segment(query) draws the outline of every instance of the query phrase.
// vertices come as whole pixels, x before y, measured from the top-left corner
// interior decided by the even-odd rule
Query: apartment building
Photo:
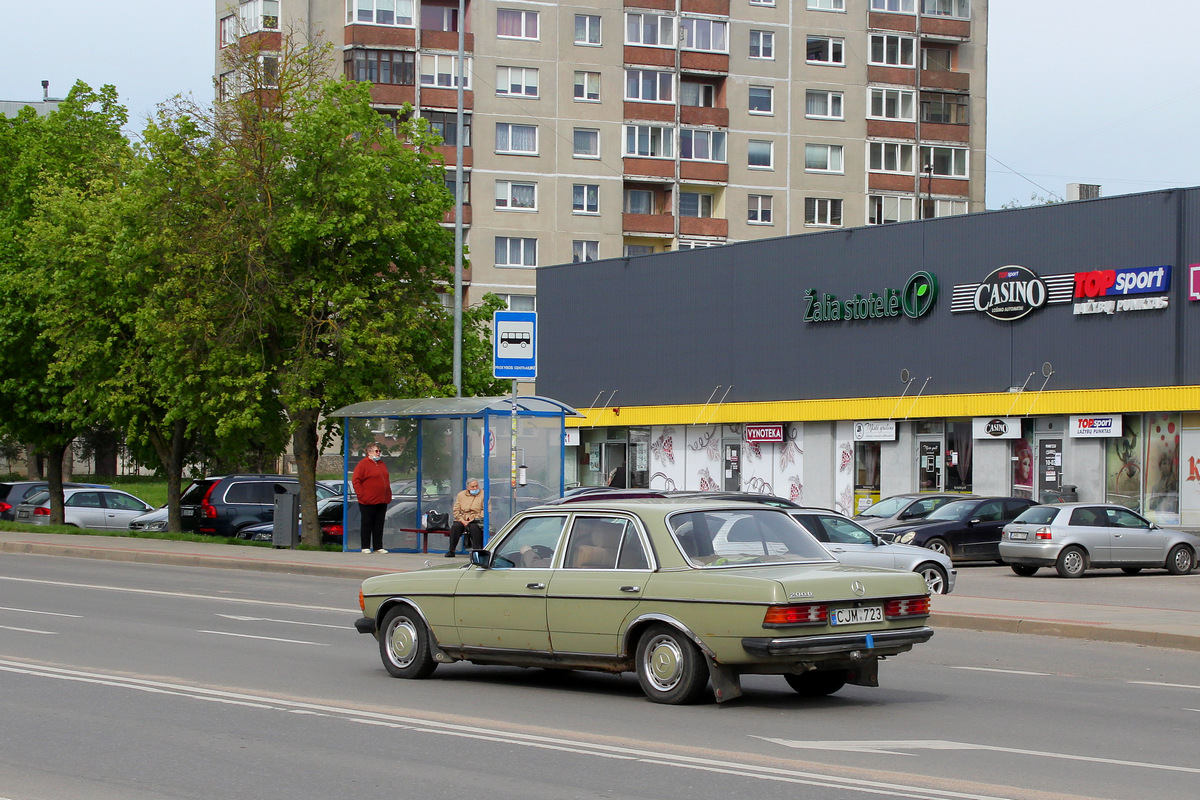
[[[381,113],[396,116],[407,102],[443,135],[449,187],[453,190],[457,139],[463,139],[464,239],[471,253],[464,281],[468,303],[490,291],[506,297],[514,310],[534,309],[535,267],[720,245],[730,242],[965,213],[984,208],[986,104],[987,0],[595,0],[589,3],[536,0],[464,0],[462,21],[459,0],[216,0],[217,51],[242,35],[261,36],[268,44],[285,29],[324,36],[341,49],[348,78],[373,82],[372,97]],[[457,130],[457,59],[460,23],[464,31],[464,125]]]

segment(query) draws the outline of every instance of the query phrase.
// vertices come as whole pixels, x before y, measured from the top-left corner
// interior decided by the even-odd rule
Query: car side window
[[[224,502],[232,504],[243,504],[256,502],[253,496],[252,491],[253,484],[241,482],[231,484],[227,487],[223,498]]]
[[[624,518],[575,517],[564,558],[563,566],[568,569],[612,569],[616,567],[619,553],[628,523]]]
[[[1102,509],[1086,507],[1082,507],[1072,510],[1069,526],[1092,527],[1098,526],[1103,527],[1107,525],[1107,521]]]
[[[99,508],[103,507],[101,501],[100,494],[96,492],[78,492],[66,499],[64,505],[71,507],[94,508]]]
[[[1109,526],[1130,529],[1149,529],[1147,521],[1131,511],[1124,509],[1118,509],[1108,508],[1104,510],[1107,520]]]
[[[133,511],[140,511],[144,510],[143,505],[135,499],[125,495],[114,493],[104,493],[104,499],[107,507],[111,509]]]
[[[905,517],[913,518],[922,516],[931,512],[939,504],[933,497],[916,501],[903,513]]]
[[[827,544],[830,541],[829,534],[816,516],[808,514],[791,516],[807,531],[820,541]]]
[[[492,567],[500,569],[509,568],[543,568],[551,566],[566,520],[565,516],[536,516],[526,518],[501,541],[494,552]]]
[[[1002,504],[998,501],[991,501],[982,505],[978,508],[974,518],[978,519],[982,522],[1000,521],[1002,518]]]
[[[823,515],[818,518],[822,526],[827,533],[830,542],[842,544],[869,544],[871,540],[871,535],[849,521],[830,516]]]

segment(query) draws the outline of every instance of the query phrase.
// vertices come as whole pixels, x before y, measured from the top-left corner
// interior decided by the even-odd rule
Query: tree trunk
[[[182,472],[185,458],[193,443],[185,436],[187,425],[186,420],[175,420],[172,424],[169,440],[159,429],[151,428],[149,435],[150,440],[166,473],[167,483],[168,532],[177,533],[182,532],[180,506],[182,488]]]
[[[31,444],[25,444],[24,449],[26,460],[26,477],[30,480],[43,480],[42,459],[41,453]]]
[[[319,413],[316,409],[302,411],[289,415],[295,427],[293,435],[293,449],[300,489],[301,540],[305,545],[319,546],[321,542],[320,524],[317,517],[316,480],[316,467],[318,455],[319,437],[317,426]]]
[[[93,472],[99,478],[113,479],[117,476],[119,440],[116,432],[108,428],[104,428],[100,431],[94,433],[92,439],[94,468]]]
[[[46,476],[51,505],[49,524],[54,525],[64,525],[63,465],[64,457],[73,439],[61,445],[57,444],[46,448]]]

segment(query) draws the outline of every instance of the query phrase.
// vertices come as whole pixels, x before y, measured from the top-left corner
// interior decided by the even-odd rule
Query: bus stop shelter
[[[370,443],[380,447],[392,481],[392,499],[385,516],[384,548],[396,551],[420,551],[428,511],[445,513],[452,523],[452,506],[456,495],[472,477],[479,480],[484,494],[484,543],[518,511],[563,496],[565,460],[565,417],[582,415],[569,406],[547,397],[518,395],[511,397],[429,398],[368,401],[345,406],[329,415],[343,420],[343,477],[349,491],[351,473]],[[348,495],[343,511],[343,549],[359,549],[361,542],[356,503]]]

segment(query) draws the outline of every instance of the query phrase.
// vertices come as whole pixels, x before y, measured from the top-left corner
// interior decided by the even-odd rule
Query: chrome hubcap
[[[398,618],[389,629],[387,633],[389,645],[388,652],[391,660],[397,667],[405,667],[412,663],[415,656],[417,633],[415,627],[411,621],[406,618]]]
[[[669,691],[677,685],[680,679],[683,654],[678,644],[670,636],[658,636],[653,639],[645,651],[646,674],[655,689],[659,691]]]

